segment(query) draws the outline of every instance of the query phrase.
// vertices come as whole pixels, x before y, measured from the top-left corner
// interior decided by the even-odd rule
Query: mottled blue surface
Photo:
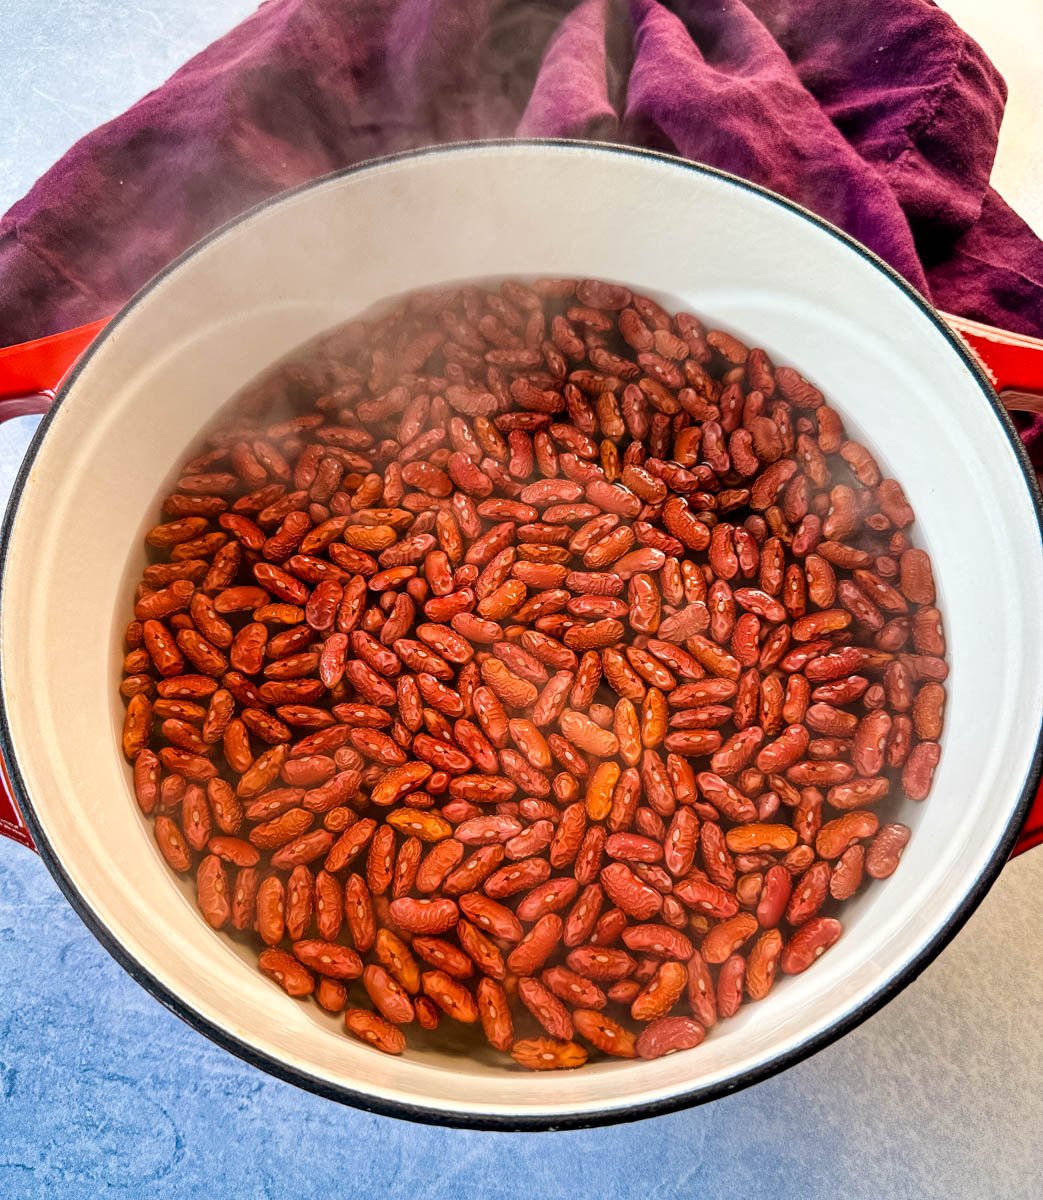
[[[424,1128],[344,1109],[265,1076],[209,1043],[152,1000],[115,964],[80,923],[35,854],[0,840],[0,1200],[269,1197],[273,1200],[377,1196],[421,1200],[618,1200],[741,1197],[745,1200],[879,1200],[883,1197],[1037,1200],[1042,1196],[1039,1135],[1043,1120],[1043,849],[1009,867],[978,913],[943,956],[880,1014],[816,1058],[740,1095],[689,1112],[623,1127],[568,1134],[499,1135]],[[167,0],[153,8],[92,0],[4,0],[0,13],[0,208],[5,209],[73,138],[115,113],[252,7],[252,0]],[[25,418],[0,430],[0,506],[35,422]]]

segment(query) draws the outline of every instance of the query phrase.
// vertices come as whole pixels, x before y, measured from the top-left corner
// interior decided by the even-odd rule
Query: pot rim
[[[165,1007],[210,1040],[268,1074],[329,1099],[384,1116],[440,1126],[500,1132],[552,1131],[601,1127],[667,1114],[720,1098],[766,1080],[822,1050],[872,1016],[920,974],[954,938],[987,894],[1008,858],[1029,809],[1043,770],[1043,713],[1037,733],[1034,758],[1002,838],[949,917],[923,949],[849,1013],[819,1032],[762,1064],[715,1083],[700,1085],[670,1097],[592,1112],[506,1115],[451,1111],[404,1101],[388,1101],[314,1076],[234,1036],[195,1009],[147,969],[120,942],[94,912],[50,844],[25,786],[7,719],[4,674],[0,670],[0,749],[17,802],[43,861],[80,919],[126,972]],[[656,161],[720,181],[756,195],[806,220],[849,248],[888,279],[936,327],[965,366],[998,419],[1016,457],[1043,538],[1043,495],[1022,441],[979,362],[931,304],[885,261],[838,227],[798,203],[724,170],[666,153],[606,142],[564,138],[504,138],[441,144],[368,159],[282,191],[225,222],[178,255],[135,293],[84,353],[59,388],[53,405],[40,423],[18,471],[0,532],[0,606],[11,535],[36,455],[56,412],[71,393],[79,376],[98,349],[158,284],[216,239],[268,208],[330,183],[405,160],[515,147],[604,153]]]

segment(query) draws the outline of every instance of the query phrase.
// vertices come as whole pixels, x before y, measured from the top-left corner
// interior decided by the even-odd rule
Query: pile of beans
[[[163,502],[126,637],[124,743],[138,801],[171,868],[194,876],[203,917],[257,946],[260,969],[295,997],[312,996],[355,1036],[390,1054],[403,1052],[407,1025],[432,1030],[443,1020],[479,1025],[491,1045],[529,1069],[580,1067],[591,1053],[648,1058],[697,1045],[715,1022],[769,993],[779,973],[800,973],[840,938],[839,903],[895,870],[910,831],[877,815],[928,794],[939,753],[948,666],[928,554],[911,544],[909,503],[808,380],[727,334],[613,283],[546,279],[413,295],[384,317],[342,326],[241,394]]]

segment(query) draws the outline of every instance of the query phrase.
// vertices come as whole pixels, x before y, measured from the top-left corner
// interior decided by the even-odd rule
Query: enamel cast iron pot
[[[647,1116],[722,1095],[787,1067],[857,1025],[918,974],[954,935],[992,884],[1023,828],[1036,787],[1043,692],[1043,565],[1035,479],[993,387],[1043,388],[1043,354],[1026,339],[968,335],[995,370],[992,380],[941,316],[865,249],[806,211],[732,177],[664,156],[589,144],[515,142],[451,147],[376,162],[323,179],[259,207],[199,244],[156,278],[99,335],[63,383],[17,480],[5,527],[0,624],[3,753],[12,797],[0,827],[37,848],[80,916],[122,965],[157,998],[211,1038],[265,1070],[331,1098],[385,1113],[447,1124],[510,1129],[562,1128]],[[577,1072],[532,1074],[504,1069],[501,1060],[428,1046],[391,1059],[346,1036],[336,1018],[288,999],[228,937],[213,933],[196,909],[191,889],[168,870],[136,805],[120,742],[123,708],[117,689],[131,594],[144,562],[142,539],[181,461],[228,397],[265,367],[320,332],[398,294],[451,281],[541,275],[591,277],[625,282],[671,306],[704,315],[808,376],[904,487],[918,517],[918,538],[932,556],[951,660],[943,751],[930,798],[897,814],[914,832],[898,871],[843,907],[844,937],[811,971],[779,982],[765,1001],[745,1006],[695,1050],[652,1061],[600,1061]],[[97,326],[0,354],[0,379],[8,396],[50,386]],[[38,399],[8,401],[6,413],[41,411]],[[1040,812],[1023,836],[1022,847],[1043,839]]]

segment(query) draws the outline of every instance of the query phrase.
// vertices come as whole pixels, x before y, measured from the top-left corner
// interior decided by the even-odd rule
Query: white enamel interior
[[[46,837],[83,900],[124,950],[189,1009],[256,1050],[318,1081],[441,1113],[493,1117],[594,1114],[670,1098],[760,1068],[850,1016],[929,945],[947,923],[1001,840],[1032,764],[1043,692],[1037,621],[1043,606],[1043,578],[1036,516],[1015,456],[975,377],[925,313],[872,263],[810,220],[732,182],[660,159],[589,148],[516,145],[451,150],[384,164],[324,183],[265,209],[197,251],[136,302],[70,385],[32,466],[15,521],[3,579],[2,687],[18,768]],[[944,751],[931,800],[903,814],[915,832],[897,875],[846,908],[846,936],[809,973],[782,982],[764,1002],[747,1006],[696,1050],[651,1063],[604,1062],[575,1073],[532,1075],[429,1048],[390,1059],[342,1035],[312,1004],[292,1003],[222,936],[210,931],[161,859],[135,804],[117,740],[123,710],[115,690],[130,593],[142,563],[141,534],[155,519],[160,491],[204,424],[239,386],[303,340],[391,295],[449,280],[542,274],[613,278],[690,307],[806,372],[904,484],[920,519],[920,539],[932,553],[953,658]]]

